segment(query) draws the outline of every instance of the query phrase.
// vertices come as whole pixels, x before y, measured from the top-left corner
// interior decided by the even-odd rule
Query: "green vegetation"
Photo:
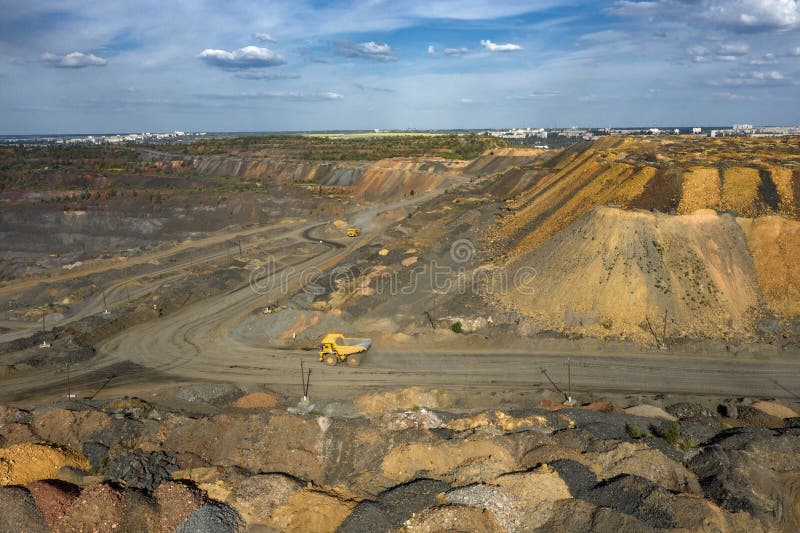
[[[628,434],[631,438],[638,439],[642,439],[643,435],[638,425],[634,422],[627,425],[626,428]]]
[[[459,334],[463,332],[463,327],[461,322],[457,321],[452,324],[451,329],[454,332]]]
[[[508,146],[505,141],[485,135],[470,134],[466,135],[446,134],[448,135],[413,135],[370,137],[372,136],[351,137],[283,135],[253,136],[202,140],[192,144],[175,146],[174,150],[190,155],[226,154],[233,155],[245,155],[259,157],[284,157],[297,159],[335,161],[350,160],[377,160],[394,157],[439,157],[449,159],[473,159],[488,149]]]
[[[660,435],[663,438],[670,444],[674,446],[684,441],[683,440],[681,434],[680,426],[675,422],[670,422],[665,428],[661,428]]]

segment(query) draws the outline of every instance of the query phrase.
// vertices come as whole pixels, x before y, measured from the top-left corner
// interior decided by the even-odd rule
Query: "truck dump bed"
[[[372,343],[372,339],[366,338],[343,338],[344,345],[351,346],[357,346],[364,347],[365,351],[369,349]]]

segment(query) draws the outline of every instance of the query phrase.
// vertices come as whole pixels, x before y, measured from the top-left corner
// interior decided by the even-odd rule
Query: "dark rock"
[[[696,474],[706,497],[712,500],[725,510],[732,512],[745,511],[767,525],[768,529],[799,530],[798,517],[791,512],[800,497],[800,436],[755,428],[738,428],[720,433],[713,443],[685,465]]]
[[[602,507],[609,507],[638,518],[652,527],[661,529],[666,528],[673,528],[677,526],[677,522],[673,508],[676,503],[675,495],[646,479],[636,476],[623,474],[598,485],[588,494],[586,499]]]
[[[555,470],[567,485],[571,493],[574,498],[585,498],[597,483],[597,478],[594,472],[590,468],[583,464],[573,460],[567,459],[560,459],[547,464]]]
[[[176,528],[175,533],[235,533],[239,531],[243,528],[242,520],[236,511],[228,505],[216,502],[212,502],[202,506],[195,510]]]
[[[775,416],[770,415],[760,410],[750,406],[742,405],[737,408],[737,419],[753,427],[768,428],[772,429],[777,428],[783,428],[785,424],[783,419]]]
[[[173,454],[162,451],[145,452],[137,448],[124,455],[111,457],[103,469],[104,480],[135,488],[153,491],[162,483],[171,479],[171,473],[178,469],[177,462]]]
[[[784,426],[787,428],[800,428],[800,417],[791,417],[793,418],[788,418],[784,419]]]
[[[425,479],[415,481],[395,487],[381,493],[375,501],[365,501],[359,504],[336,530],[341,533],[350,532],[354,533],[366,531],[388,531],[398,528],[414,514],[440,503],[436,495],[449,490],[449,485],[440,481]]]
[[[101,471],[108,458],[108,446],[98,442],[85,442],[82,446],[83,453],[89,461],[95,471]]]
[[[711,410],[699,404],[686,402],[679,402],[666,407],[665,410],[672,415],[681,420],[686,419],[711,418],[719,418],[719,415]]]
[[[738,418],[739,414],[736,404],[727,403],[723,403],[718,406],[717,410],[719,414],[723,417],[727,418],[734,419]]]
[[[555,501],[551,519],[536,531],[543,533],[569,533],[589,531],[596,533],[614,533],[627,532],[648,533],[655,530],[647,524],[634,517],[611,508],[600,507],[588,501],[577,499]]]

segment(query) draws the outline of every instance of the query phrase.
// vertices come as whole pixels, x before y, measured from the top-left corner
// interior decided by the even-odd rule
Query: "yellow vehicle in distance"
[[[357,237],[359,236],[361,231],[360,228],[348,228],[347,232],[347,236],[350,237]]]
[[[332,366],[344,361],[351,366],[358,366],[363,358],[362,354],[371,348],[372,340],[367,338],[346,338],[340,333],[327,333],[321,341],[319,355],[320,361]]]

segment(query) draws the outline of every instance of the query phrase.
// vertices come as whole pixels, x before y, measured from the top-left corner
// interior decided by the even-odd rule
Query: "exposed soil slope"
[[[748,312],[759,305],[758,281],[744,235],[733,217],[710,212],[684,216],[673,216],[607,208],[597,208],[535,249],[513,260],[510,268],[528,267],[536,270],[535,286],[531,294],[525,294],[525,289],[515,288],[503,300],[528,314],[544,321],[548,327],[604,335],[613,334],[637,338],[648,338],[652,335],[646,323],[648,317],[659,334],[663,334],[663,316],[668,314],[667,337],[704,337],[715,338],[748,334]]]

